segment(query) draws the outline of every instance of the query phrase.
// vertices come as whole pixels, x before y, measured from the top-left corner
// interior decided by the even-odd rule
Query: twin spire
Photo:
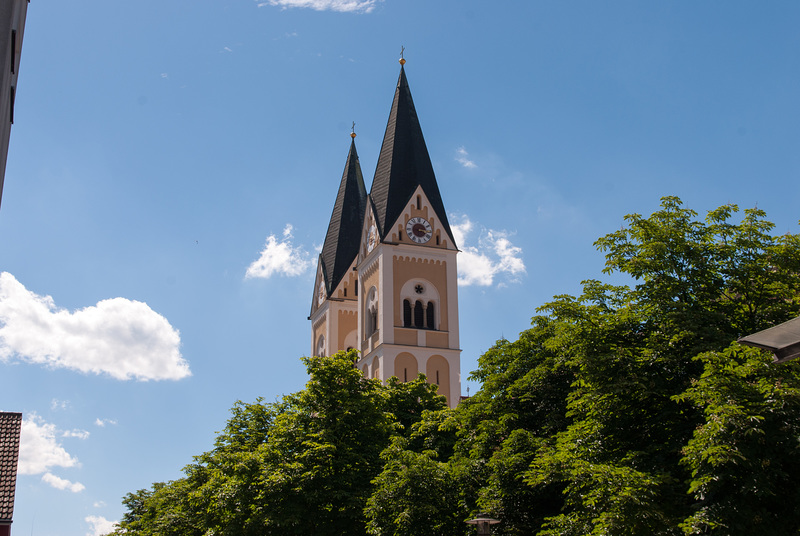
[[[358,253],[364,217],[367,204],[367,195],[354,140],[356,135],[353,131],[350,149],[337,195],[326,236],[320,256],[320,260],[327,298],[332,293],[344,276]]]
[[[401,59],[401,68],[392,106],[370,193],[370,197],[376,211],[379,231],[382,239],[388,234],[389,228],[402,213],[417,187],[421,186],[448,237],[453,241],[453,236],[451,231],[413,101]]]
[[[446,214],[403,67],[405,60],[401,57],[401,69],[370,193],[367,195],[354,141],[356,136],[353,129],[350,149],[320,258],[325,286],[326,296],[330,296],[344,276],[358,253],[366,208],[369,203],[375,212],[381,239],[385,238],[391,225],[399,218],[417,188],[421,187],[447,236],[455,244]]]

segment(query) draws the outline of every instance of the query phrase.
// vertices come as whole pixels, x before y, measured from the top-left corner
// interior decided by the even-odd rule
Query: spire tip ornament
[[[351,133],[350,135],[352,139],[355,139],[356,135],[354,128],[355,128],[355,122],[353,122],[352,125],[351,129]]]
[[[405,64],[406,62],[406,61],[403,56],[404,54],[404,46],[401,46],[401,56],[399,60],[399,62],[401,65],[401,66]]]

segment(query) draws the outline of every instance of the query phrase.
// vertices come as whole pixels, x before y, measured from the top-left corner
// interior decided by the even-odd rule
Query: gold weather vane
[[[355,122],[352,122],[351,133],[351,138],[353,138],[353,140],[356,136],[355,130]]]
[[[403,65],[407,62],[406,61],[403,56],[404,56],[404,46],[401,46],[401,57],[399,61],[400,64]]]

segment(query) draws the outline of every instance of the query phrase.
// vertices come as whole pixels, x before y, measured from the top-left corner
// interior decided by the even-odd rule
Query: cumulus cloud
[[[42,477],[42,481],[59,490],[66,490],[75,493],[81,492],[85,489],[84,485],[78,482],[74,483],[66,479],[64,479],[47,472]]]
[[[457,149],[456,154],[456,161],[460,163],[463,167],[468,168],[477,168],[476,164],[467,157],[469,157],[468,153],[465,148],[462,146]]]
[[[24,475],[33,475],[42,474],[42,481],[57,489],[77,493],[84,490],[85,486],[79,482],[74,482],[58,477],[49,471],[56,467],[67,468],[80,466],[78,460],[69,454],[59,442],[57,437],[77,437],[81,439],[89,438],[89,432],[78,430],[60,432],[54,424],[47,422],[37,414],[32,411],[22,422],[20,437],[20,447],[18,467],[18,473]]]
[[[91,531],[86,533],[86,536],[102,536],[110,533],[115,530],[117,522],[108,520],[101,516],[93,516],[91,515],[84,518],[84,521],[91,525]]]
[[[372,11],[380,0],[270,0],[262,1],[258,0],[258,7],[267,6],[277,6],[283,9],[294,8],[308,8],[319,11],[353,12],[356,13],[368,13]]]
[[[22,421],[20,436],[20,448],[18,466],[18,473],[26,475],[33,475],[48,472],[50,468],[55,467],[69,468],[78,465],[78,461],[67,452],[57,440],[58,432],[54,424],[45,422],[38,414],[32,412]]]
[[[245,278],[269,278],[274,275],[295,276],[303,274],[311,265],[308,254],[301,246],[295,247],[292,242],[292,225],[288,224],[284,229],[280,240],[274,235],[269,235],[258,259],[251,263],[246,270]]]
[[[106,374],[118,380],[177,380],[191,375],[188,365],[179,352],[180,336],[164,317],[152,310],[146,303],[120,298],[102,300],[95,305],[71,312],[57,307],[50,296],[41,296],[29,291],[9,273],[3,271],[0,275],[0,362],[14,359],[55,368],[65,368],[85,373]]]
[[[519,276],[525,273],[525,267],[522,258],[522,249],[512,244],[508,237],[508,232],[481,228],[477,245],[469,245],[468,237],[476,227],[467,216],[462,216],[460,222],[450,226],[455,239],[461,250],[458,259],[458,283],[462,286],[476,285],[481,286],[491,286],[500,276],[505,276],[504,281],[516,281]]]

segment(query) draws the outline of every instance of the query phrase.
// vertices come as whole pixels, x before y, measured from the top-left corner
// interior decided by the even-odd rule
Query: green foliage
[[[796,236],[772,237],[766,233],[773,225],[764,221],[762,211],[749,210],[738,225],[728,221],[737,208],[731,204],[711,212],[705,222],[697,221],[693,211],[683,208],[677,198],[664,198],[661,209],[649,217],[627,216],[628,227],[597,240],[597,247],[607,252],[606,272],[622,271],[638,281],[634,288],[612,286],[586,280],[581,297],[560,296],[543,308],[556,323],[567,323],[559,343],[565,346],[576,380],[567,398],[567,414],[572,420],[568,427],[548,439],[525,476],[533,487],[557,484],[564,486],[563,511],[545,521],[543,534],[677,534],[699,506],[687,492],[687,462],[682,462],[686,446],[706,418],[704,406],[676,403],[703,373],[708,364],[693,358],[700,353],[724,349],[739,336],[797,315],[800,283],[800,252]],[[746,502],[737,502],[740,511],[748,511]]]
[[[736,205],[724,205],[700,220],[676,198],[669,196],[652,216],[627,215],[627,227],[599,239],[595,245],[606,253],[606,272],[630,276],[635,284],[614,286],[595,279],[584,281],[580,296],[556,295],[515,341],[500,340],[480,358],[471,378],[483,384],[475,395],[451,410],[423,378],[410,382],[365,380],[353,366],[354,353],[305,360],[311,378],[304,390],[274,403],[236,404],[212,451],[197,457],[181,479],[127,495],[119,534],[246,535],[354,534],[460,536],[471,533],[464,520],[481,511],[502,519],[495,535],[587,536],[798,534],[800,523],[793,509],[800,496],[796,483],[800,478],[800,365],[772,365],[762,352],[736,346],[736,339],[800,314],[800,236],[791,234],[775,237],[763,211],[751,208],[735,223]]]
[[[376,491],[368,501],[366,513],[369,520],[367,527],[369,534],[385,536],[435,536],[462,535],[466,533],[466,526],[463,521],[468,513],[459,504],[458,482],[450,464],[437,461],[435,451],[415,452],[406,448],[407,441],[397,437],[384,452],[384,469],[375,480]]]
[[[705,534],[710,533],[730,535],[767,534],[778,536],[800,533],[800,519],[796,514],[796,505],[800,497],[797,481],[800,470],[800,370],[797,363],[775,366],[759,351],[734,345],[724,351],[701,354],[697,359],[705,364],[703,375],[684,393],[675,399],[701,408],[706,418],[685,447],[682,461],[691,471],[689,490],[696,502],[696,511],[681,524],[686,534]]]
[[[237,402],[225,428],[218,436],[213,450],[196,457],[194,463],[184,468],[185,478],[127,495],[123,502],[128,509],[120,524],[119,534],[206,534],[210,535],[313,534],[321,535],[364,534],[365,522],[362,512],[373,489],[372,481],[382,468],[381,452],[387,447],[392,434],[410,430],[426,410],[444,408],[445,402],[423,378],[405,384],[394,381],[385,386],[374,380],[365,379],[353,366],[355,352],[325,358],[304,358],[310,378],[304,390],[272,404],[260,399],[252,404]]]

